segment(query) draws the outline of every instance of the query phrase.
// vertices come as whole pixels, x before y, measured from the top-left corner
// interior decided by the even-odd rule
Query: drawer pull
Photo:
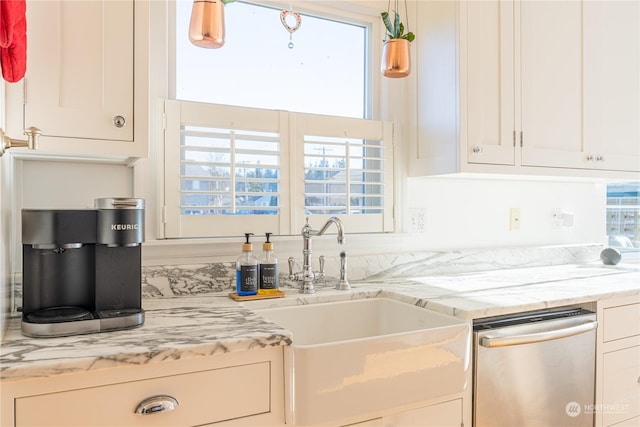
[[[157,396],[151,397],[139,403],[135,411],[136,414],[143,415],[150,415],[158,413],[172,411],[176,409],[179,404],[177,400],[173,397],[164,395]]]

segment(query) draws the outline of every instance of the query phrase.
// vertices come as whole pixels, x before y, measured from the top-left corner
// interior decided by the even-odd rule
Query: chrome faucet
[[[301,234],[303,238],[303,263],[302,272],[294,273],[295,258],[291,257],[288,259],[289,265],[289,279],[295,281],[303,281],[299,292],[307,294],[311,294],[315,293],[314,282],[316,274],[320,277],[324,277],[324,257],[320,257],[320,270],[318,273],[314,272],[312,268],[312,236],[322,236],[332,224],[335,224],[338,230],[337,240],[339,244],[343,244],[345,240],[344,229],[339,218],[335,217],[330,217],[320,230],[313,230],[309,223],[309,217],[307,217],[305,224],[302,229]]]

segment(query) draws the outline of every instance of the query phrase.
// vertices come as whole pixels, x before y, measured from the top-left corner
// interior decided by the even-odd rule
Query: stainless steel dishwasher
[[[531,427],[593,426],[593,414],[595,371],[595,331],[598,326],[593,312],[580,308],[528,312],[515,315],[487,318],[474,322],[474,427]]]

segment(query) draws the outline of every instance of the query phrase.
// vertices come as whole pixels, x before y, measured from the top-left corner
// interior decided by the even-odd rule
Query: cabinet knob
[[[478,146],[477,146],[473,148],[472,151],[475,154],[481,154],[483,151],[482,147]]]
[[[139,403],[135,411],[136,414],[143,415],[152,415],[157,413],[173,411],[177,408],[179,404],[177,400],[170,396],[162,395],[150,397]]]
[[[604,156],[603,155],[599,155],[597,156],[596,157],[596,161],[604,162],[605,160]]]
[[[594,160],[594,156],[590,154],[588,156],[587,154],[586,160],[588,161],[592,161]]]
[[[116,128],[121,128],[125,126],[126,122],[126,120],[123,116],[119,115],[115,116],[114,116],[113,120],[114,126],[118,127]]]

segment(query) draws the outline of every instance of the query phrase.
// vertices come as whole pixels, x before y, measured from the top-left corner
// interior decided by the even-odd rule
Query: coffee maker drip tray
[[[144,322],[144,310],[138,308],[130,309],[110,310],[94,313],[80,307],[51,307],[24,315],[21,326],[22,332],[26,336],[38,338],[67,336],[128,329],[141,326]]]
[[[25,317],[28,322],[39,324],[55,323],[84,320],[91,320],[95,318],[89,311],[81,307],[53,307],[40,310],[26,315]]]

